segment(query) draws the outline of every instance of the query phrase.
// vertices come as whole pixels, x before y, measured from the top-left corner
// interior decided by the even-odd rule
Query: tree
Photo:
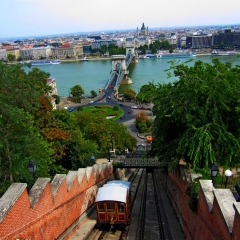
[[[55,98],[55,103],[58,104],[60,103],[60,97],[57,95],[52,95],[53,98]]]
[[[239,86],[240,82],[240,66],[232,67],[232,63],[221,63],[219,59],[213,59],[211,64],[198,61],[191,67],[186,66],[184,63],[177,65],[173,61],[170,68],[179,79],[179,80],[173,83],[165,84],[159,84],[154,101],[153,113],[156,117],[153,128],[153,132],[155,137],[154,146],[155,153],[164,161],[177,161],[182,157],[195,168],[204,168],[215,161],[224,166],[233,166],[239,161],[240,153],[240,143],[239,145],[240,127],[239,121],[240,113],[240,90]]]
[[[9,62],[12,62],[16,60],[16,56],[12,54],[7,54],[7,58]]]
[[[133,149],[136,145],[136,139],[128,132],[127,127],[122,124],[117,123],[116,121],[112,121],[107,119],[98,110],[98,113],[93,113],[75,112],[74,116],[76,117],[76,124],[82,132],[85,137],[85,139],[97,144],[99,152],[106,153],[108,149],[106,144],[110,144],[111,137],[110,135],[111,131],[113,133],[113,138],[114,148],[123,150],[126,145],[129,149]]]
[[[145,54],[148,48],[149,47],[145,44],[144,46],[140,46],[139,49],[143,55],[144,54]]]
[[[97,95],[96,91],[92,90],[91,91],[91,98],[93,98],[97,97]]]
[[[152,102],[154,95],[155,97],[155,92],[157,88],[156,87],[152,81],[152,83],[148,82],[150,83],[143,85],[140,89],[139,93],[137,94],[136,99],[141,102],[144,102],[148,103]]]
[[[108,48],[107,45],[105,45],[105,44],[101,46],[100,52],[101,54],[105,54],[106,53]]]
[[[46,87],[46,78],[47,74],[37,70],[30,71],[27,75],[20,64],[11,64],[11,65],[0,63],[0,173],[0,191],[2,192],[7,186],[13,182],[23,181],[27,182],[31,177],[26,167],[29,160],[32,159],[38,164],[37,172],[37,176],[49,176],[49,168],[48,166],[51,162],[51,148],[46,141],[39,133],[39,129],[36,123],[37,113],[41,105],[41,99],[45,99],[44,94],[46,89],[43,85],[43,81]],[[51,105],[49,105],[49,109],[51,110]]]
[[[80,102],[83,94],[85,93],[83,88],[79,85],[77,85],[73,86],[71,89],[70,87],[70,91],[73,97],[73,100],[77,102]]]
[[[166,40],[162,40],[164,41],[161,41],[160,49],[162,49],[166,50],[170,48],[170,43]]]
[[[127,99],[132,100],[136,98],[136,92],[131,89],[125,89],[123,93],[124,93],[124,97]]]
[[[140,133],[149,132],[151,129],[151,122],[146,113],[146,111],[141,111],[137,114],[136,115],[136,119],[135,121],[136,127]]]

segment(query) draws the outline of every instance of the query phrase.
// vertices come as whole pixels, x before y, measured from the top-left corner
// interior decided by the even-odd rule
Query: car
[[[137,109],[139,107],[136,106],[132,106],[132,109]]]
[[[130,115],[131,111],[131,110],[129,110],[128,112]]]
[[[120,117],[120,119],[124,119],[126,117],[124,115]]]
[[[93,100],[91,100],[90,99],[89,104],[92,104],[93,102]]]
[[[112,97],[108,96],[107,98],[110,99]]]
[[[101,98],[99,98],[99,101],[104,100]]]
[[[72,107],[67,110],[70,112],[72,112],[77,109],[73,107]]]
[[[125,106],[123,104],[119,104],[119,106]]]

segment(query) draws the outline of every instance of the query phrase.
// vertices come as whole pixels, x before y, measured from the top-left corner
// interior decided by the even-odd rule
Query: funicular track
[[[142,191],[141,202],[138,220],[138,222],[132,224],[137,224],[137,229],[135,239],[167,239],[172,240],[171,235],[166,221],[164,209],[161,203],[161,198],[159,194],[158,187],[158,182],[154,173],[144,172],[144,181],[142,185],[143,190]],[[129,240],[133,238],[128,237]]]

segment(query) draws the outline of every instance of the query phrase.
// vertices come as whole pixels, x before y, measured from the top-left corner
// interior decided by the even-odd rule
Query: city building
[[[5,61],[6,59],[6,49],[0,49],[0,60]]]
[[[226,47],[235,48],[240,48],[240,31],[234,31],[230,29],[226,29],[223,31],[221,31],[213,34],[213,38],[212,45],[215,46],[220,46],[224,47],[224,44]]]
[[[148,27],[145,27],[145,24],[143,23],[141,28],[140,33],[138,27],[137,28],[137,36],[148,36],[149,32],[148,31]]]
[[[57,85],[56,83],[56,79],[54,78],[47,78],[46,81],[47,85],[52,87],[52,89],[51,93],[48,93],[48,95],[53,107],[53,109],[54,109],[58,108],[56,107],[55,98],[51,97],[54,95],[58,95]]]

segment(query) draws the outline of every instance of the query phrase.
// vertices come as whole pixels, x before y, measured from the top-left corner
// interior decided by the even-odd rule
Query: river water
[[[77,84],[81,85],[84,90],[86,95],[90,95],[90,91],[94,89],[97,93],[100,88],[104,87],[106,83],[109,78],[112,65],[111,60],[88,60],[90,61],[74,62],[63,62],[58,65],[50,65],[38,66],[38,68],[44,71],[49,72],[51,78],[56,78],[58,93],[59,96],[69,96],[70,88]],[[124,85],[119,88],[120,93],[125,88],[132,88],[135,92],[139,92],[141,86],[149,82],[158,83],[165,83],[176,80],[176,78],[167,79],[167,75],[165,70],[169,69],[170,65],[170,59],[149,58],[147,59],[138,59],[138,63],[131,63],[129,67],[129,72],[128,76],[132,79],[133,83],[130,85]],[[198,56],[193,58],[192,57],[193,61],[186,63],[189,67],[190,66],[194,65],[194,62],[199,60],[210,63],[212,59],[212,56]],[[237,59],[233,56],[218,56],[222,62],[232,62],[234,59],[233,65],[240,65],[240,58]],[[189,58],[184,58],[175,60],[182,62],[185,62],[189,60]]]

